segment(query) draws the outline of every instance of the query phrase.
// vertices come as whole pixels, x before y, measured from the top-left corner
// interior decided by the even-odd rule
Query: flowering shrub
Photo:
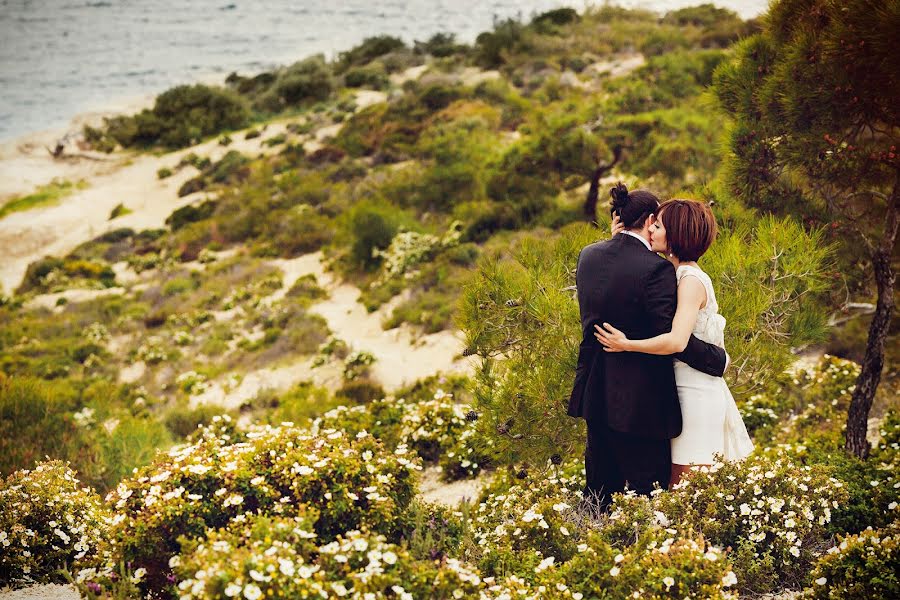
[[[900,521],[895,521],[883,530],[867,529],[859,534],[844,537],[837,546],[830,548],[827,553],[816,565],[810,577],[812,585],[805,590],[804,597],[818,600],[839,599],[900,598],[900,529]]]
[[[313,524],[317,518],[315,510],[302,506],[294,517],[276,517],[254,516],[233,521],[227,528],[210,531],[204,538],[187,541],[180,555],[175,555],[168,561],[176,577],[180,598],[259,597],[270,592],[285,597],[299,597],[323,592],[322,578],[316,576],[320,568],[309,564],[309,557],[314,556],[317,536],[313,530]]]
[[[415,450],[423,461],[440,464],[444,479],[451,480],[476,476],[488,461],[484,440],[477,434],[469,405],[456,402],[450,394],[438,388],[430,400],[411,402],[390,397],[372,401],[365,405],[352,407],[340,406],[326,413],[314,422],[313,428],[338,428],[353,434],[365,430],[380,439],[389,447],[403,444]]]
[[[232,441],[231,435],[219,437],[213,428],[222,426],[220,420],[194,444],[180,446],[158,456],[153,464],[138,471],[132,479],[123,481],[106,499],[118,511],[112,522],[110,557],[116,564],[123,559],[134,567],[146,569],[145,588],[158,589],[164,586],[170,557],[181,550],[182,539],[202,538],[209,529],[220,528],[251,513],[295,517],[304,505],[314,508],[319,515],[314,524],[315,532],[325,541],[348,529],[366,527],[377,533],[396,535],[405,519],[404,510],[415,493],[411,471],[419,467],[403,447],[387,453],[378,440],[363,432],[352,437],[340,431],[325,429],[315,433],[290,426],[260,428],[246,433],[246,441]]]
[[[792,459],[790,446],[771,450],[770,455],[754,454],[741,463],[720,463],[693,472],[673,490],[655,496],[652,503],[663,519],[682,531],[689,528],[702,533],[711,543],[736,550],[733,561],[742,590],[769,589],[777,579],[782,585],[800,584],[817,556],[827,547],[828,527],[832,513],[847,497],[843,484],[827,474],[826,467],[800,465]]]
[[[0,586],[33,581],[48,581],[59,578],[54,576],[58,570],[95,552],[107,533],[106,512],[98,496],[90,488],[82,488],[72,470],[60,460],[38,464],[33,470],[14,471],[0,486]]]
[[[555,571],[547,570],[546,575],[538,577],[543,589],[540,597],[581,599],[602,597],[613,598],[737,598],[737,591],[731,591],[737,580],[721,550],[706,543],[702,537],[646,536],[636,543],[620,551],[611,546],[597,534],[592,532],[586,536],[585,542],[579,545],[578,553]]]
[[[802,370],[795,374],[792,386],[785,387],[784,393],[795,397],[795,408],[785,421],[781,423],[773,439],[777,443],[799,443],[809,446],[838,449],[843,447],[841,429],[845,422],[850,400],[861,368],[856,363],[835,357],[826,355],[810,371]]]
[[[353,530],[337,536],[333,541],[317,546],[314,542],[318,536],[311,530],[315,516],[290,518],[251,517],[224,530],[212,532],[204,540],[188,544],[185,553],[171,559],[181,599],[237,597],[253,600],[263,597],[301,598],[310,596],[328,598],[340,597],[367,598],[452,598],[471,597],[476,594],[481,581],[477,573],[452,558],[442,564],[415,560],[406,550],[387,542],[385,536]]]
[[[346,356],[343,374],[344,380],[351,381],[368,373],[369,366],[375,363],[377,359],[374,355],[366,351],[355,351]]]
[[[582,484],[579,480],[562,476],[551,476],[546,478],[513,485],[504,491],[484,493],[472,516],[473,536],[480,553],[479,563],[486,575],[501,575],[505,572],[515,572],[530,580],[543,561],[550,561],[548,565],[565,561],[575,555],[577,542],[577,530],[570,517],[571,509],[578,498],[577,490]]]
[[[166,349],[160,336],[150,336],[139,346],[135,353],[135,358],[143,361],[149,364],[156,364],[170,359],[171,355]]]
[[[193,371],[188,371],[178,375],[175,381],[179,388],[185,392],[192,395],[201,393],[208,389],[209,385],[204,374]]]
[[[442,237],[409,231],[397,233],[391,240],[389,247],[385,251],[373,247],[373,258],[383,257],[383,273],[376,285],[383,283],[391,278],[403,275],[410,275],[413,268],[419,264],[431,258],[441,250],[458,244],[462,234],[462,223],[455,220],[449,227],[447,233]]]

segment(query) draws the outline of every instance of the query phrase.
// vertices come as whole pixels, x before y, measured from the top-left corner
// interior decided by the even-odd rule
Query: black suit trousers
[[[669,439],[655,439],[610,429],[603,420],[587,420],[587,445],[585,453],[586,483],[584,497],[605,511],[608,507],[613,493],[624,491],[625,487],[643,495],[649,495],[656,484],[664,490],[668,486],[671,470],[671,451]]]

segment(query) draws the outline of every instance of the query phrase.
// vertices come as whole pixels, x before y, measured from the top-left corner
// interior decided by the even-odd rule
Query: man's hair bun
[[[622,208],[629,202],[629,192],[627,188],[623,183],[619,182],[610,190],[610,195],[612,198],[612,207],[615,212],[620,213]]]
[[[656,195],[646,190],[641,189],[630,192],[624,184],[619,182],[609,191],[612,198],[610,215],[618,215],[622,224],[628,229],[643,227],[648,216],[656,212],[659,205],[659,200]]]

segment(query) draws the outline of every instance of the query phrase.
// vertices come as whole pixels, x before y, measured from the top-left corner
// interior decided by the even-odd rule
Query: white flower
[[[821,577],[817,579],[816,578],[815,583],[818,585],[825,585],[827,582],[827,578],[825,577]]]
[[[609,574],[614,577],[618,575],[620,572],[620,568],[616,566],[615,566],[610,569]]]
[[[675,581],[672,577],[666,577],[662,580],[666,587],[666,591],[674,585]]]
[[[789,553],[795,557],[799,557],[800,555],[800,549],[795,546],[791,546],[789,550]]]
[[[553,565],[555,561],[555,557],[551,556],[541,561],[541,563],[535,568],[535,572],[540,572],[549,567]]]
[[[396,564],[397,559],[397,555],[391,551],[386,551],[382,556],[382,560],[386,563],[390,565]]]
[[[624,555],[622,554],[618,554],[616,557],[615,555],[614,562],[617,564],[623,561],[624,559]]]
[[[279,559],[279,571],[286,576],[290,577],[294,575],[295,571],[294,564],[291,560],[287,559]]]
[[[722,579],[722,587],[729,587],[733,585],[737,584],[737,578],[733,571],[729,571]]]
[[[234,597],[240,595],[243,587],[232,582],[225,588],[224,593],[227,597]]]
[[[710,551],[705,554],[705,558],[708,560],[713,561],[713,562],[717,560],[718,556],[715,552]]]
[[[258,586],[251,583],[246,586],[243,591],[244,597],[248,600],[256,600],[262,596],[262,592]]]
[[[135,570],[131,578],[131,581],[136,584],[140,582],[146,573],[146,569],[142,567]]]

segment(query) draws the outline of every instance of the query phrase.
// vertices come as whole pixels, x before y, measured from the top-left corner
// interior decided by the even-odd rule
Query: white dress
[[[719,452],[725,460],[734,461],[741,460],[752,452],[753,445],[733,397],[724,379],[703,373],[674,358],[675,375],[683,425],[681,434],[671,441],[672,462],[679,465],[702,464],[711,464],[715,461],[713,455]],[[700,280],[706,289],[707,299],[706,306],[699,311],[693,333],[697,338],[724,348],[724,336],[725,318],[719,314],[711,280],[707,274],[696,266],[682,265],[675,271],[679,284],[684,277],[693,276]]]

